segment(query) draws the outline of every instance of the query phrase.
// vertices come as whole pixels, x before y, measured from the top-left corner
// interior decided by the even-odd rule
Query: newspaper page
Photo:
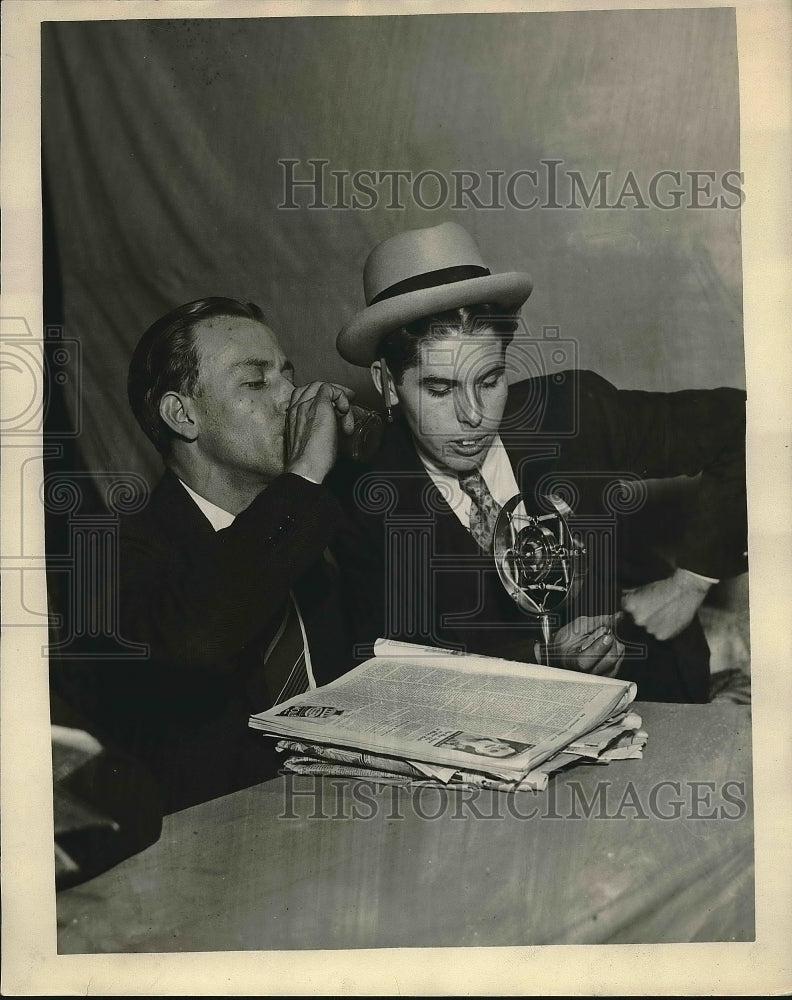
[[[330,684],[296,697],[250,718],[250,725],[271,734],[481,772],[515,781],[559,750],[626,709],[635,697],[636,687],[632,683],[541,666],[378,639],[374,657]]]

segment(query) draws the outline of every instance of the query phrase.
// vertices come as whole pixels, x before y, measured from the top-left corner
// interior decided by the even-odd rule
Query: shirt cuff
[[[305,474],[301,473],[290,473],[304,479],[305,480],[316,485],[323,485],[322,481],[314,479]]]
[[[708,577],[690,570],[678,567],[676,572],[686,574],[694,579],[708,584],[713,585],[719,582],[719,578],[714,578]]]

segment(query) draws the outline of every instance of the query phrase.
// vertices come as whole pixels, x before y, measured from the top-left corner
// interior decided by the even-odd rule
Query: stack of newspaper
[[[292,773],[356,777],[397,784],[425,783],[515,791],[546,788],[550,774],[579,762],[600,762],[640,757],[647,739],[640,716],[630,709],[637,691],[634,683],[536,665],[380,639],[376,643],[373,657],[331,683],[298,696],[251,717],[249,725],[279,739],[277,748],[288,755],[283,769]]]

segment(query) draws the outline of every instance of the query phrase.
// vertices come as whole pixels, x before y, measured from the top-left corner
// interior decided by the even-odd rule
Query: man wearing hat
[[[696,612],[714,581],[745,570],[744,392],[730,388],[669,393],[620,391],[592,371],[565,371],[507,384],[508,348],[519,328],[518,312],[533,288],[525,273],[490,274],[469,234],[454,222],[391,236],[372,250],[363,269],[366,307],[338,333],[337,348],[346,361],[368,368],[392,418],[379,453],[355,483],[344,483],[346,502],[368,541],[357,559],[358,585],[354,600],[362,646],[380,635],[633,679],[643,700],[703,702],[709,700],[709,651]],[[552,483],[567,496],[572,520],[587,530],[589,566],[579,593],[571,596],[555,619],[550,643],[545,646],[536,620],[519,610],[496,576],[492,550],[494,525],[502,505],[520,491],[539,512]],[[644,480],[682,475],[702,477],[672,568],[649,550],[625,495],[625,480],[641,499]]]

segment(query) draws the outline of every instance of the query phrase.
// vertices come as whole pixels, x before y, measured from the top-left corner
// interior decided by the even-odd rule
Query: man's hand
[[[321,483],[336,461],[338,425],[345,434],[353,433],[354,421],[350,400],[354,393],[349,389],[332,383],[315,382],[294,389],[287,412],[285,442],[285,471],[299,475],[316,483]]]
[[[601,675],[614,676],[618,669],[624,654],[624,645],[615,637],[614,628],[621,614],[589,617],[582,616],[563,626],[557,631],[549,646],[549,657],[551,666]]]
[[[629,613],[637,625],[641,626],[658,640],[667,640],[677,635],[691,622],[712,584],[698,576],[683,569],[677,569],[672,576],[626,592],[622,596],[622,608]]]

